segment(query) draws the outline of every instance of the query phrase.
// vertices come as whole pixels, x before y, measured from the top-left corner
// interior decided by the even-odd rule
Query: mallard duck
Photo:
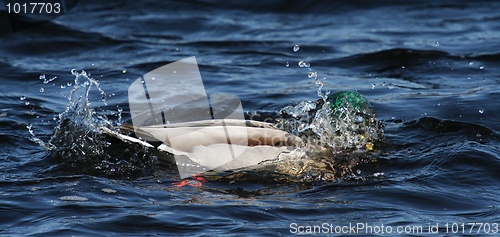
[[[139,144],[145,147],[154,148],[174,156],[181,178],[184,178],[209,171],[220,172],[230,170],[239,170],[264,164],[273,164],[275,171],[298,176],[308,169],[329,170],[334,173],[333,162],[327,159],[322,159],[319,163],[313,159],[305,159],[313,153],[322,157],[332,157],[332,148],[320,143],[316,144],[307,144],[301,137],[279,129],[273,124],[259,121],[231,119],[213,119],[197,121],[136,127],[130,126],[122,126],[120,131],[135,131],[136,138],[126,135],[105,127],[100,128],[102,132],[126,142]],[[378,128],[379,124],[369,103],[361,94],[354,92],[342,92],[329,95],[326,103],[322,100],[318,100],[318,108],[329,108],[330,116],[336,116],[330,123],[340,120],[344,120],[361,125],[355,127],[349,126],[356,129],[357,136],[371,146],[366,145],[367,150],[371,150],[374,145],[368,142],[381,137],[366,137],[365,133]],[[147,141],[154,139],[163,143],[156,147]],[[335,134],[339,131],[334,131],[328,134]],[[359,129],[366,125],[366,130]],[[382,132],[376,131],[377,135]]]
[[[174,155],[178,166],[185,166],[189,163],[196,163],[195,169],[191,171],[179,169],[182,178],[206,171],[211,170],[219,171],[234,170],[255,165],[265,161],[276,160],[281,154],[290,153],[296,148],[305,146],[302,139],[290,133],[278,129],[270,123],[249,120],[243,121],[233,119],[208,120],[179,123],[167,125],[158,125],[135,127],[127,126],[121,127],[122,131],[128,131],[135,130],[136,136],[142,138],[146,137],[155,138],[163,143],[155,148],[162,151]],[[145,147],[154,148],[154,146],[146,141],[117,132],[102,126],[102,131],[123,141],[140,144]]]

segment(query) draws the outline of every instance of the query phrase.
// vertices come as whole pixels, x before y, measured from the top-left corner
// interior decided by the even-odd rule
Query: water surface
[[[292,235],[290,224],[307,225],[363,223],[391,226],[426,226],[439,223],[439,234],[446,234],[445,224],[475,222],[494,223],[499,221],[500,151],[498,109],[500,98],[500,23],[499,3],[493,1],[405,2],[380,1],[372,2],[274,1],[266,3],[194,1],[186,2],[82,1],[64,16],[43,25],[18,33],[2,33],[0,48],[1,91],[0,98],[0,234],[5,235],[227,235],[247,234],[262,236]],[[71,73],[72,69],[88,71],[106,93],[106,105],[101,100],[101,95],[95,88],[89,94],[95,111],[114,122],[129,120],[127,94],[128,86],[140,76],[158,67],[191,56],[196,56],[207,92],[233,93],[242,100],[244,110],[250,113],[277,112],[285,106],[318,99],[316,82],[308,77],[309,69],[298,67],[299,61],[307,61],[324,84],[324,88],[332,91],[347,90],[360,92],[370,101],[384,125],[387,144],[376,161],[359,165],[351,176],[333,182],[301,185],[266,182],[206,182],[202,188],[187,187],[179,189],[171,185],[175,180],[167,168],[121,177],[88,171],[88,167],[60,167],[60,160],[31,140],[28,125],[40,139],[48,141],[58,123],[58,117],[66,108],[75,77]],[[45,85],[39,78],[43,73],[47,79],[58,77]],[[301,46],[296,53],[293,49],[295,45]]]

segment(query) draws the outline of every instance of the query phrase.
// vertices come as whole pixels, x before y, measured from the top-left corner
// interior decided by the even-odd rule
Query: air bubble
[[[310,67],[310,63],[309,63],[305,61],[300,61],[298,64],[299,67],[304,67],[309,68]]]
[[[19,98],[21,99],[19,100],[23,101],[27,99],[27,97],[25,96],[23,96]]]
[[[391,83],[389,83],[388,86],[388,88],[392,90],[393,88],[394,90],[394,85]]]
[[[293,48],[293,51],[296,52],[300,50],[300,46],[299,45],[295,45]]]
[[[479,113],[483,114],[484,112],[484,110],[483,109],[479,109]]]
[[[124,75],[126,73],[126,69],[123,69],[122,72]]]
[[[287,67],[291,66],[290,65],[288,61],[287,61],[285,65]]]
[[[42,93],[44,92],[44,88],[42,86],[42,89],[41,87],[39,91]]]

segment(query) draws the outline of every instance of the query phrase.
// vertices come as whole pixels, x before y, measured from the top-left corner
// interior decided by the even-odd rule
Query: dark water
[[[423,232],[414,236],[428,235],[428,226],[439,224],[439,236],[456,229],[455,235],[481,235],[496,232],[500,218],[500,147],[498,110],[500,102],[500,11],[500,3],[493,1],[399,1],[348,1],[273,1],[268,3],[191,1],[81,1],[73,10],[52,22],[19,33],[3,33],[0,39],[0,235],[133,235],[246,235],[267,236],[294,235],[291,223],[304,226],[326,223],[338,226],[361,223],[378,226],[423,226]],[[301,59],[309,62],[327,89],[357,91],[368,97],[385,126],[386,145],[376,161],[358,166],[354,174],[337,182],[303,185],[242,182],[207,182],[201,188],[172,186],[173,176],[152,171],[133,177],[114,177],[85,174],[83,167],[67,167],[61,170],[57,159],[42,147],[31,141],[27,126],[31,124],[37,137],[47,141],[68,103],[67,97],[74,81],[71,69],[87,70],[107,94],[107,106],[99,100],[101,95],[94,89],[91,94],[96,112],[116,122],[119,108],[125,121],[128,115],[127,88],[134,80],[153,69],[190,56],[196,56],[207,91],[235,94],[242,100],[244,111],[276,112],[288,105],[317,98],[315,81],[307,76],[309,70],[296,65]],[[38,78],[42,74],[57,79],[46,84]],[[472,227],[469,222],[485,223],[484,228]],[[294,45],[300,45],[300,51],[293,52]],[[451,228],[455,222],[459,229]]]

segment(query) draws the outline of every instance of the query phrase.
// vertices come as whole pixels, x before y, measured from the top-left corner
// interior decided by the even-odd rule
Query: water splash
[[[343,91],[332,94],[328,90],[323,92],[324,82],[318,78],[318,72],[313,70],[310,63],[302,60],[297,63],[299,67],[308,69],[308,78],[314,79],[317,89],[317,94],[320,99],[316,101],[303,101],[296,105],[287,106],[280,111],[281,118],[277,120],[276,126],[281,129],[303,138],[306,144],[316,144],[328,147],[332,149],[334,154],[342,152],[346,150],[373,150],[375,143],[382,140],[383,136],[383,131],[381,123],[377,119],[375,112],[370,104],[360,93]],[[389,83],[389,89],[393,89],[394,85]],[[373,84],[371,89],[375,89],[375,84]],[[384,81],[381,86],[386,86]]]
[[[299,67],[303,68],[304,67],[309,68],[310,67],[310,63],[309,63],[305,61],[299,61],[298,64]]]
[[[338,152],[347,149],[353,149],[372,150],[375,142],[382,140],[382,127],[376,116],[375,112],[370,104],[360,93],[342,91],[344,92],[338,92],[328,96],[322,107],[317,112],[311,124],[311,128],[320,138],[321,142],[331,147]]]
[[[65,111],[58,116],[58,123],[50,140],[46,143],[34,135],[32,125],[28,127],[33,140],[50,151],[53,157],[59,160],[58,168],[86,174],[119,177],[139,175],[154,172],[158,169],[158,157],[150,150],[138,144],[126,144],[113,137],[104,135],[101,131],[102,127],[113,130],[112,121],[108,120],[106,116],[97,112],[92,108],[89,96],[92,87],[96,86],[101,95],[101,100],[105,103],[106,94],[99,86],[99,82],[91,77],[84,71],[78,72],[72,69],[72,73],[75,77],[73,87],[68,98],[69,102]],[[358,149],[373,150],[373,142],[381,138],[381,130],[373,110],[368,102],[359,93],[351,92],[343,92],[330,95],[328,91],[322,94],[322,82],[316,78],[318,86],[318,95],[322,98],[315,101],[302,101],[298,105],[285,107],[280,112],[282,118],[277,119],[276,126],[281,129],[302,137],[307,144],[318,145],[329,148],[335,155],[347,150]],[[303,174],[308,177],[317,171],[324,171],[333,160],[318,160],[311,164],[311,173]],[[118,122],[121,123],[122,108],[118,108]],[[357,159],[345,158],[351,164],[355,164]],[[327,176],[321,175],[323,180]]]
[[[323,93],[322,90],[324,86],[323,82],[320,79],[316,78],[315,81],[316,86],[318,87],[317,92],[318,97],[322,98],[324,102],[325,101],[326,101],[328,96],[330,93],[330,91],[325,91],[327,92]]]
[[[317,72],[315,71],[310,71],[308,74],[308,78],[318,79],[317,78]]]
[[[318,78],[318,73],[312,69],[310,63],[303,61],[299,61],[299,67],[309,69],[308,78],[314,79],[317,87],[317,94],[320,99],[316,101],[303,101],[296,105],[288,106],[284,108],[280,111],[282,118],[277,120],[277,127],[303,138],[307,144],[316,144],[326,146],[332,149],[334,154],[342,152],[346,150],[373,150],[375,143],[382,140],[383,136],[382,124],[377,119],[375,112],[370,104],[360,93],[343,91],[332,94],[328,90],[323,92],[324,82]],[[391,83],[389,89],[395,88]],[[381,85],[386,86],[385,82]]]
[[[103,127],[114,130],[113,122],[107,119],[106,115],[99,113],[93,109],[89,94],[94,85],[101,95],[100,100],[106,105],[106,95],[99,85],[99,82],[91,77],[84,71],[78,72],[72,69],[71,73],[75,78],[73,83],[68,83],[67,86],[74,85],[68,98],[69,102],[64,112],[60,113],[57,119],[59,124],[53,128],[53,134],[47,143],[35,136],[33,129],[33,125],[28,125],[27,128],[31,136],[31,140],[42,146],[50,152],[52,156],[57,159],[59,163],[56,169],[63,170],[68,170],[73,169],[80,173],[95,175],[102,175],[116,177],[128,177],[146,172],[148,165],[155,162],[156,156],[148,154],[146,148],[138,145],[131,144],[127,147],[123,147],[123,143],[112,137],[103,135],[101,131]],[[119,113],[119,121],[121,124],[121,109],[118,109]]]
[[[74,82],[74,86],[71,91],[69,97],[69,102],[65,111],[59,114],[59,123],[54,129],[54,133],[49,142],[50,150],[58,156],[63,156],[67,158],[81,158],[84,156],[90,156],[103,155],[106,144],[99,142],[99,127],[103,126],[112,128],[111,123],[104,117],[96,113],[92,107],[89,98],[89,93],[94,84],[101,93],[104,102],[105,104],[105,93],[100,87],[98,81],[88,76],[85,71],[77,72],[74,68],[71,72],[75,77]]]
[[[57,80],[57,76],[52,77],[54,78],[47,79],[45,74],[41,74],[39,77],[40,80],[43,80],[43,83],[46,84],[47,84],[55,80],[56,78]]]
[[[375,112],[369,102],[360,94],[356,92],[341,91],[324,97],[316,101],[303,101],[296,105],[288,106],[279,111],[283,119],[278,119],[277,126],[282,129],[303,138],[309,144],[317,144],[326,146],[332,148],[334,153],[338,153],[348,150],[374,150],[374,144],[380,141],[383,137],[383,132],[381,123],[377,119]]]

